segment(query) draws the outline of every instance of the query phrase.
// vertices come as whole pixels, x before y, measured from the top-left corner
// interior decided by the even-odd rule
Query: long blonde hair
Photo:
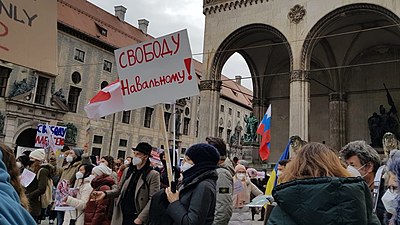
[[[325,145],[320,143],[310,142],[302,147],[297,153],[297,155],[289,162],[284,170],[282,177],[282,182],[286,182],[298,179],[316,177],[349,177],[350,175],[348,171],[343,167],[339,158],[334,152]]]
[[[29,203],[28,199],[25,194],[25,191],[20,182],[19,176],[20,174],[18,166],[17,166],[15,157],[12,149],[2,143],[0,143],[0,150],[1,150],[3,154],[3,158],[2,160],[4,163],[10,176],[10,182],[19,196],[21,204],[25,209],[29,210]]]

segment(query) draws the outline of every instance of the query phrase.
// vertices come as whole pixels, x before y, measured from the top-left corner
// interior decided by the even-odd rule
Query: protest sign
[[[194,96],[199,94],[197,77],[195,73],[187,32],[186,29],[178,32],[130,46],[115,50],[115,54],[117,65],[117,69],[120,80],[122,98],[125,110],[129,110],[164,102],[173,102],[178,99],[186,97]]]
[[[256,197],[248,204],[245,206],[252,207],[262,207],[268,203],[271,202],[273,202],[273,197],[270,195],[260,195]]]
[[[38,124],[37,131],[37,133],[35,141],[35,147],[40,147],[45,148],[52,145],[53,149],[54,147],[57,148],[52,150],[54,151],[57,149],[61,149],[63,148],[67,129],[66,127],[60,126],[49,125],[49,130],[46,125],[47,124]],[[52,138],[52,140],[49,139]]]
[[[26,169],[24,169],[20,177],[20,181],[22,186],[26,188],[35,178],[36,176],[36,174]]]

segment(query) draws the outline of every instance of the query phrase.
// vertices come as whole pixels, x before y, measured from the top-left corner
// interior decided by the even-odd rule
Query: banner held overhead
[[[197,77],[192,62],[192,55],[188,38],[187,30],[182,30],[162,37],[137,44],[115,50],[115,54],[117,65],[117,70],[119,75],[121,87],[121,92],[125,110],[129,110],[164,102],[169,102],[186,97],[194,96],[199,94]]]

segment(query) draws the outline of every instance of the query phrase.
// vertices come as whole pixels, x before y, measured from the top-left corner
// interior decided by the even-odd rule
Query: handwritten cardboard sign
[[[121,85],[121,91],[125,108],[128,109],[134,109],[163,102],[171,102],[181,98],[194,96],[199,94],[197,77],[195,73],[187,32],[186,29],[178,32],[130,46],[118,49],[115,52],[117,67]]]

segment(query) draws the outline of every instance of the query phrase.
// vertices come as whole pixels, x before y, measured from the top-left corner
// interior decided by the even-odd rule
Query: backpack
[[[45,193],[40,196],[41,208],[47,208],[52,202],[53,201],[52,198],[53,180],[48,177],[46,177],[47,181],[46,184],[46,188]],[[39,174],[42,169],[40,169],[38,173]]]

